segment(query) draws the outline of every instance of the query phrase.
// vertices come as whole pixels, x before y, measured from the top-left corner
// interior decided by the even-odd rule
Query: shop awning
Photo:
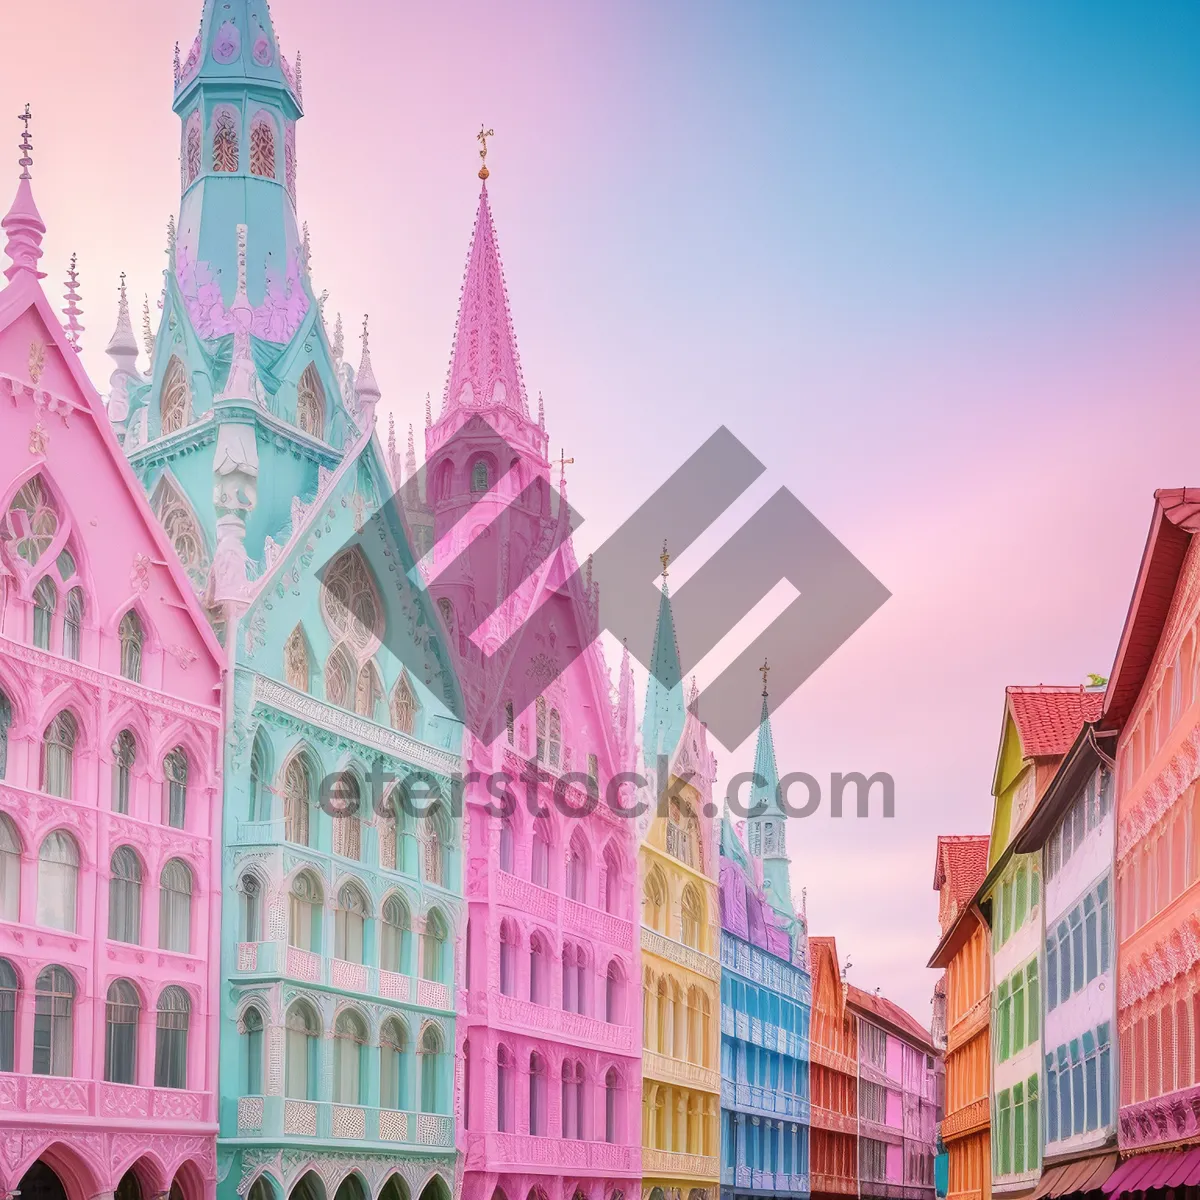
[[[1124,1162],[1111,1174],[1103,1185],[1103,1190],[1110,1195],[1157,1189],[1200,1185],[1200,1146],[1189,1150],[1166,1151],[1136,1156]]]
[[[1029,1200],[1052,1200],[1075,1193],[1089,1192],[1101,1188],[1117,1168],[1118,1155],[1114,1152],[1050,1167],[1044,1171],[1038,1186]]]

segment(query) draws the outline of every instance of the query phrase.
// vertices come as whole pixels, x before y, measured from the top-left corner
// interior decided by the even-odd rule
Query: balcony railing
[[[844,1113],[813,1105],[810,1110],[810,1123],[813,1128],[818,1128],[834,1132],[857,1134],[857,1119]]]
[[[719,1070],[676,1059],[643,1049],[643,1076],[713,1093],[720,1091],[721,1081]]]
[[[71,1120],[82,1117],[101,1118],[114,1121],[204,1123],[214,1120],[213,1099],[209,1093],[167,1088],[153,1088],[55,1076],[6,1074],[0,1074],[0,1112],[19,1112],[27,1116]]]
[[[632,1176],[638,1173],[638,1162],[644,1152],[637,1146],[524,1134],[491,1132],[484,1135],[486,1161],[489,1168],[498,1167],[506,1171],[527,1169],[539,1172],[546,1168],[552,1174],[569,1173],[576,1170],[605,1172]]]
[[[720,980],[720,965],[718,960],[700,951],[669,938],[644,926],[641,929],[641,944],[643,952],[649,952],[685,968],[697,974],[716,981]]]
[[[497,998],[497,1015],[500,1021],[518,1030],[542,1033],[554,1038],[565,1037],[574,1041],[595,1046],[602,1046],[632,1054],[636,1050],[634,1032],[629,1026],[610,1023],[591,1016],[569,1012],[521,999],[500,994]]]
[[[370,1107],[301,1100],[272,1096],[245,1096],[238,1101],[238,1133],[240,1137],[261,1136],[265,1138],[293,1137],[331,1141],[378,1142],[390,1145],[452,1151],[454,1147],[453,1119],[449,1115],[408,1112]]]
[[[726,1108],[733,1108],[758,1114],[789,1119],[808,1123],[810,1118],[810,1103],[807,1098],[786,1094],[774,1089],[759,1085],[722,1079],[722,1105]]]
[[[697,1180],[706,1179],[717,1180],[719,1176],[719,1161],[717,1156],[678,1153],[649,1148],[643,1148],[642,1153],[642,1169],[644,1177],[672,1177]]]
[[[725,1186],[749,1190],[760,1191],[770,1195],[798,1193],[808,1193],[808,1175],[783,1172],[776,1172],[757,1170],[741,1164],[735,1166],[723,1165],[721,1169],[721,1183]]]

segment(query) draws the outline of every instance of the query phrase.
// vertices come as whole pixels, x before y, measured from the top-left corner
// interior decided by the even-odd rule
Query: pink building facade
[[[29,134],[25,136],[16,201],[2,223],[10,262],[0,303],[0,629],[0,1192],[33,1200],[151,1199],[202,1200],[215,1194],[220,780],[221,652],[193,599],[191,587],[120,451],[99,397],[79,365],[78,294],[70,284],[65,331],[40,285],[43,224],[33,199]]]

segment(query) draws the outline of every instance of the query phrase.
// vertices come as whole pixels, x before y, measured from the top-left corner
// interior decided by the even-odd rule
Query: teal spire
[[[259,88],[274,89],[288,93],[290,107],[299,107],[299,83],[281,54],[266,0],[204,0],[199,35],[178,72],[176,110],[197,80],[210,84],[251,84]]]
[[[672,760],[683,732],[685,717],[682,671],[667,581],[670,557],[665,543],[661,558],[663,581],[650,667],[642,729],[643,758],[647,768],[653,771],[661,754]]]
[[[790,879],[790,865],[786,845],[786,815],[780,802],[778,774],[769,709],[767,683],[768,665],[765,661],[761,669],[763,676],[762,707],[753,773],[758,777],[751,791],[750,812],[757,814],[748,819],[747,828],[751,854],[762,861],[764,892],[776,912],[790,920],[795,918]]]

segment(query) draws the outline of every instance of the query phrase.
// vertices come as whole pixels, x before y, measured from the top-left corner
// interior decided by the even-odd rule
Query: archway
[[[352,1173],[344,1178],[336,1190],[334,1200],[367,1200],[367,1193],[357,1175]]]
[[[142,1200],[143,1194],[141,1183],[134,1169],[132,1168],[125,1172],[118,1184],[114,1194],[114,1200]]]
[[[289,1200],[325,1200],[325,1191],[319,1176],[314,1171],[308,1171],[301,1177],[293,1187],[289,1196]]]
[[[18,1190],[23,1200],[68,1200],[66,1188],[56,1172],[39,1158],[27,1171],[18,1185]]]
[[[419,1200],[450,1200],[451,1190],[441,1176],[435,1174],[426,1184],[422,1190]]]
[[[380,1193],[379,1200],[410,1200],[410,1195],[408,1187],[403,1178],[396,1174],[392,1174],[385,1183]]]

